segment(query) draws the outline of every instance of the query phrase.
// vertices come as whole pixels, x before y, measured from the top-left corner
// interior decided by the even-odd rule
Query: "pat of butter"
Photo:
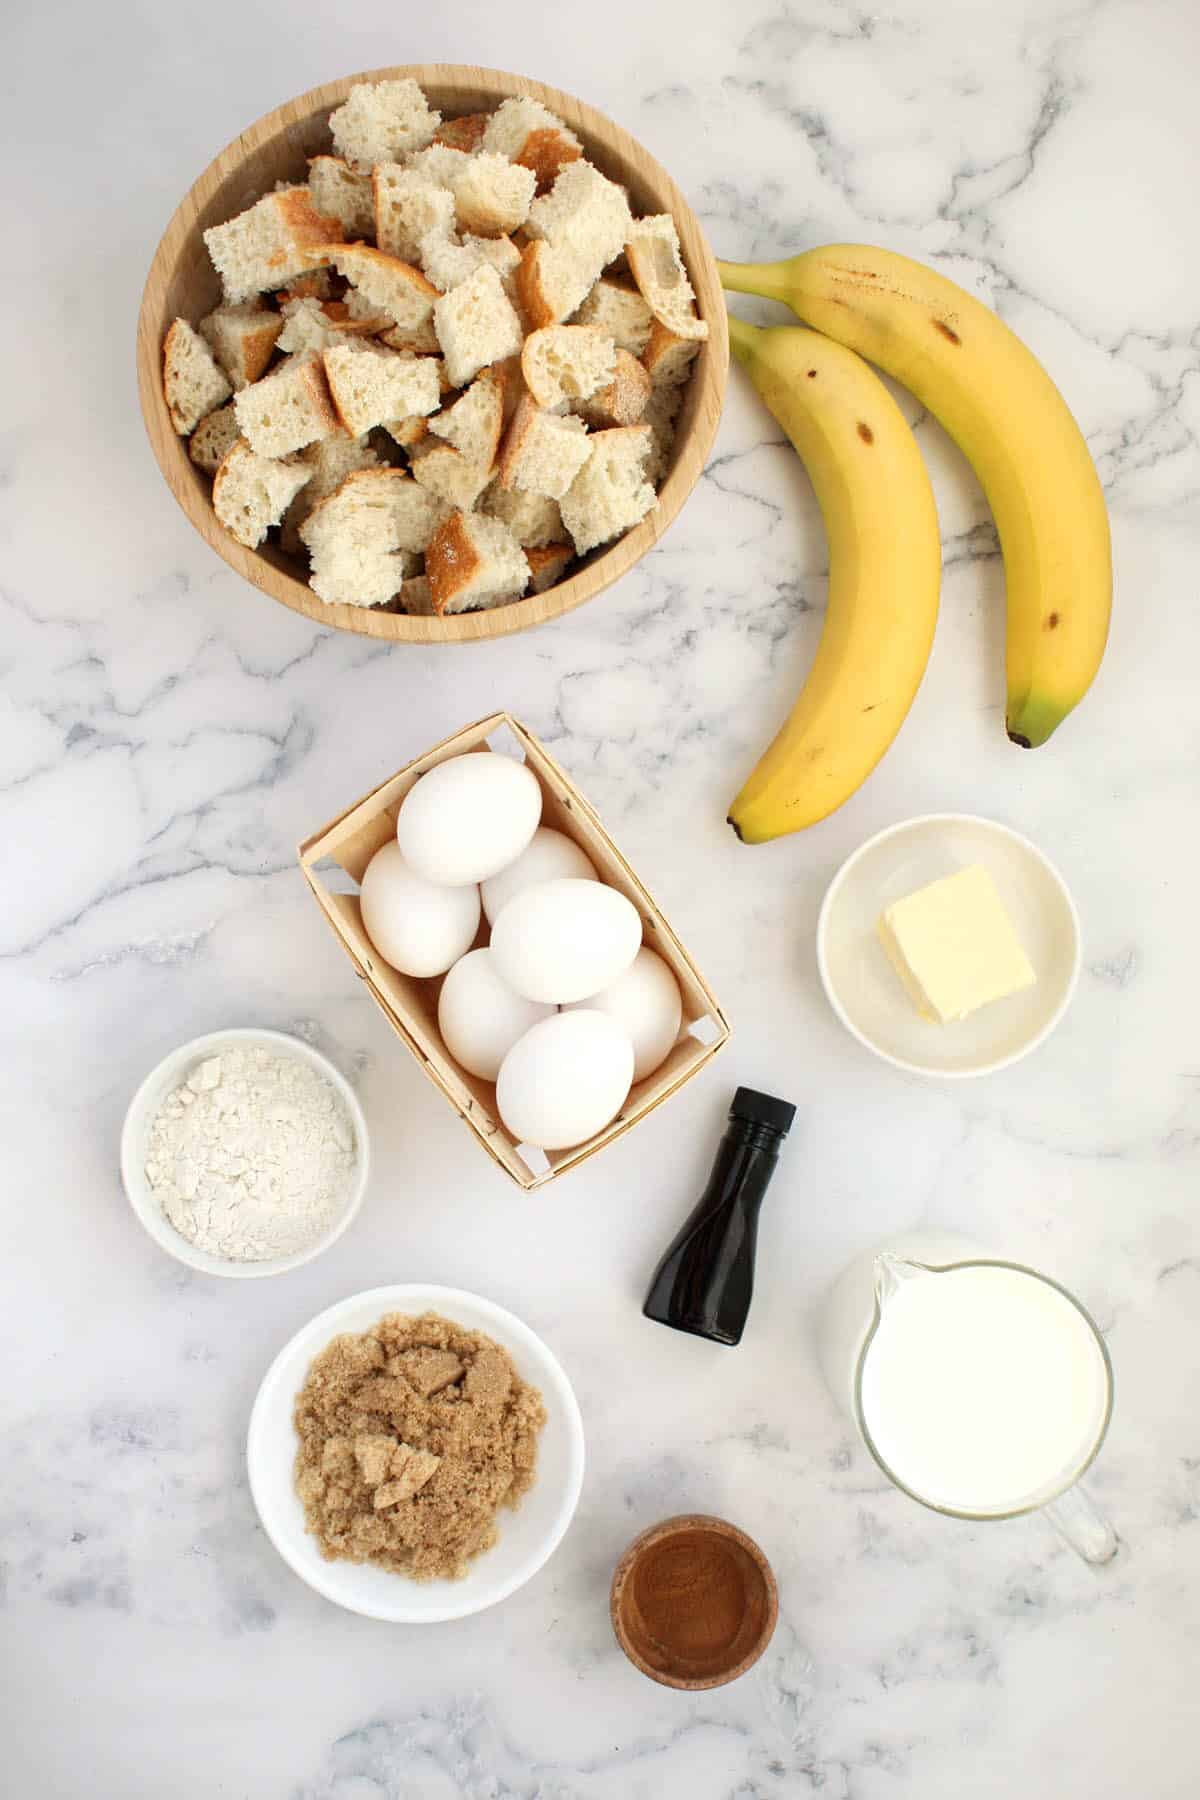
[[[942,1023],[962,1019],[987,1004],[1032,986],[1037,978],[989,873],[975,864],[908,895],[886,909],[877,927],[882,945],[913,1002],[924,1017]]]

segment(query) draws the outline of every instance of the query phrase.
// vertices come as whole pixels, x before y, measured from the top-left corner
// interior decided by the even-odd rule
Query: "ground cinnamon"
[[[730,1666],[757,1634],[762,1625],[762,1582],[741,1544],[704,1527],[682,1529],[647,1545],[634,1566],[628,1592],[626,1626],[643,1660],[660,1670],[704,1676]]]

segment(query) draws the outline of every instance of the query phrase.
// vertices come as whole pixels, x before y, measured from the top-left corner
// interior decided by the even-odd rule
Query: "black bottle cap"
[[[739,1087],[736,1091],[730,1110],[731,1117],[765,1126],[776,1132],[782,1137],[786,1137],[793,1123],[796,1111],[795,1106],[783,1100],[746,1087]]]

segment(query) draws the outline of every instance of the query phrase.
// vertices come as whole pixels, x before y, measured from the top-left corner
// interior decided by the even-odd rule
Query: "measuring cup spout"
[[[914,1279],[929,1275],[931,1271],[929,1266],[896,1256],[888,1252],[881,1252],[875,1260],[874,1293],[879,1312],[883,1313],[902,1285]]]

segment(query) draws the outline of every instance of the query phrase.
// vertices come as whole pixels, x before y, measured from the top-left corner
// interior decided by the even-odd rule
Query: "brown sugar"
[[[516,1506],[535,1478],[538,1435],[547,1417],[539,1392],[522,1381],[507,1353],[490,1339],[429,1312],[417,1318],[392,1313],[367,1334],[336,1337],[313,1361],[295,1407],[294,1421],[300,1442],[294,1473],[308,1528],[326,1558],[372,1563],[417,1580],[462,1577],[470,1561],[496,1543],[498,1509]]]

